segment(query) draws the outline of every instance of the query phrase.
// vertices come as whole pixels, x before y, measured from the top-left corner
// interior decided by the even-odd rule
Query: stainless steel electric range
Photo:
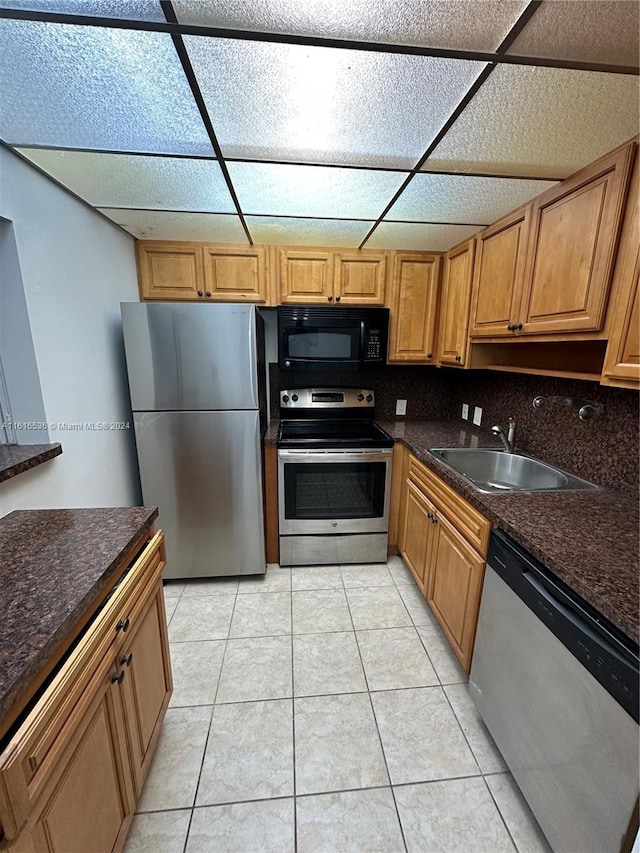
[[[280,425],[278,440],[279,536],[281,565],[321,565],[383,562],[387,560],[388,527],[393,439],[374,422],[375,402],[373,391],[365,389],[329,388],[309,388],[280,391]]]

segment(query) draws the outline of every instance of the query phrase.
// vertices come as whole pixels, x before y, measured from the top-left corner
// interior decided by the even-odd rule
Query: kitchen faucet
[[[514,450],[515,444],[515,438],[516,424],[514,419],[510,417],[508,420],[508,431],[506,435],[503,428],[499,425],[495,425],[491,428],[491,432],[500,438],[506,452],[511,454]]]

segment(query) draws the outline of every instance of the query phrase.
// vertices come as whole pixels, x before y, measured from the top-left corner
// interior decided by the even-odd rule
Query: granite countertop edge
[[[50,444],[24,445],[0,445],[0,482],[6,481],[22,473],[61,455],[63,451],[60,443],[52,443]]]
[[[138,539],[150,528],[158,516],[158,507],[136,507],[131,509],[146,511],[146,516],[122,542],[92,583],[57,625],[26,666],[22,668],[12,682],[0,695],[0,721],[16,703],[20,703],[21,696],[28,690],[53,654],[58,650],[72,628],[102,592],[106,595],[116,578],[116,571],[127,553]],[[45,513],[63,513],[86,512],[86,510],[24,510],[9,515],[29,515],[34,518]],[[100,513],[101,509],[93,509],[93,513]],[[87,613],[89,620],[92,614]]]

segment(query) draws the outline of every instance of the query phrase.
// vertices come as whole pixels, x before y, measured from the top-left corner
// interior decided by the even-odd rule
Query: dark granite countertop
[[[280,421],[279,419],[271,419],[268,425],[265,433],[264,438],[265,443],[272,444],[276,442]]]
[[[22,445],[0,445],[0,482],[7,480],[15,476],[54,458],[62,453],[62,446],[58,443],[50,444]]]
[[[115,580],[118,564],[157,516],[157,508],[136,507],[14,511],[0,520],[0,721],[7,715],[15,716],[16,706],[42,671],[74,625],[102,592],[106,595]]]
[[[406,444],[416,456],[488,518],[513,538],[594,608],[635,642],[639,640],[638,586],[639,582],[639,510],[637,502],[621,492],[608,489],[584,492],[543,492],[499,494],[484,494],[477,491],[463,478],[428,452],[430,447],[499,446],[491,434],[454,421],[377,421],[380,425],[396,439]]]

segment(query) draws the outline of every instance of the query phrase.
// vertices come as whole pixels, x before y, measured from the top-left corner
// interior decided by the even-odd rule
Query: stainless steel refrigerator
[[[266,425],[266,387],[263,321],[254,305],[228,304],[121,303],[123,328],[143,501],[159,507],[159,523],[166,534],[167,558],[166,578],[205,577],[264,573],[266,569],[263,520],[262,439]]]

